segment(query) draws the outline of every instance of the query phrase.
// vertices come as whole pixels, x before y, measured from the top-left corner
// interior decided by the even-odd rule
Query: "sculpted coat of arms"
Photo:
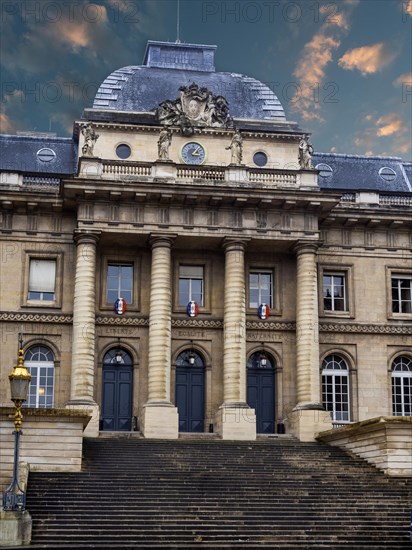
[[[211,91],[204,87],[200,88],[197,84],[193,83],[189,86],[183,86],[179,88],[179,96],[175,101],[167,100],[162,102],[157,110],[157,116],[160,123],[166,125],[176,125],[185,128],[204,126],[217,127],[230,127],[233,125],[232,120],[229,114],[229,106],[227,100],[222,96],[216,96]]]

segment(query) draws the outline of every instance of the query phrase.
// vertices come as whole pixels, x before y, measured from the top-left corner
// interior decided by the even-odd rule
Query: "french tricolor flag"
[[[269,304],[261,304],[258,309],[258,315],[260,319],[264,320],[268,318],[270,314],[270,309],[268,305]]]
[[[198,304],[194,301],[190,301],[187,306],[187,315],[190,317],[196,317],[198,314]]]
[[[118,298],[115,302],[114,306],[114,310],[118,315],[122,315],[126,310],[127,309],[126,305],[126,301],[122,298]]]

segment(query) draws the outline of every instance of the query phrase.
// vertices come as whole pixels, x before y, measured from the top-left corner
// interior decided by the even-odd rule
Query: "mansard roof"
[[[320,170],[318,181],[320,188],[346,191],[361,191],[400,193],[412,193],[412,164],[403,162],[401,158],[382,156],[366,156],[346,154],[326,153],[314,153],[312,160],[313,166]]]
[[[224,96],[229,103],[230,115],[234,118],[263,120],[277,122],[286,121],[284,110],[279,100],[269,87],[254,78],[232,72],[215,72],[214,61],[215,46],[148,41],[143,65],[126,67],[116,70],[106,78],[97,91],[92,109],[137,112],[149,112],[157,108],[160,103],[166,100],[175,100],[178,96],[180,86],[188,86],[194,82],[200,87],[205,87],[214,94]]]
[[[71,175],[75,173],[77,169],[77,165],[76,142],[71,138],[65,138],[53,136],[41,135],[0,135],[0,171],[39,174],[62,175]]]

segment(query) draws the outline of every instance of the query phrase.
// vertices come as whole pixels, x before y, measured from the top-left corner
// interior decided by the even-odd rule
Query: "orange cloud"
[[[376,122],[376,126],[380,126],[377,131],[377,136],[381,137],[388,136],[392,135],[404,129],[405,125],[404,121],[395,113],[392,113],[379,118]]]
[[[107,24],[108,20],[107,11],[104,6],[93,4],[93,12],[91,12],[88,19],[68,21],[67,18],[63,18],[56,22],[50,23],[43,29],[43,33],[56,42],[70,47],[74,52],[78,52],[81,48],[89,48],[90,52],[94,51],[94,41],[95,35],[93,31],[99,26]]]
[[[411,85],[412,83],[412,73],[405,73],[401,75],[392,83],[396,86]]]
[[[4,113],[0,113],[0,133],[10,134],[15,132],[15,129],[9,117]]]
[[[296,68],[293,74],[299,79],[299,94],[296,99],[295,108],[302,116],[304,120],[323,120],[318,112],[320,108],[319,103],[314,103],[314,90],[324,78],[326,66],[332,61],[332,51],[340,46],[339,40],[321,33],[314,35],[311,41],[306,44],[304,54],[298,63]]]
[[[317,33],[305,45],[300,58],[293,73],[297,77],[298,91],[294,98],[292,109],[300,114],[304,120],[316,120],[320,122],[324,120],[320,112],[322,105],[319,101],[315,101],[315,92],[323,82],[328,64],[333,61],[333,53],[340,45],[340,38],[342,34],[349,31],[350,27],[348,20],[352,10],[359,4],[358,0],[346,0],[335,14],[331,13],[329,4],[320,7],[320,11],[326,19]]]
[[[388,51],[383,42],[371,45],[355,48],[346,52],[339,60],[339,65],[344,69],[351,70],[358,69],[363,75],[372,74],[383,69],[387,65],[396,57],[396,53]]]

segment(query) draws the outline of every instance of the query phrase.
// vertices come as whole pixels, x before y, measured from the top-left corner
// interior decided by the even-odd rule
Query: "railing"
[[[379,204],[386,205],[407,206],[412,206],[412,197],[402,196],[397,196],[379,195]]]
[[[249,169],[249,181],[253,183],[267,183],[285,186],[296,185],[297,181],[296,174],[292,174],[280,173],[275,171],[262,169],[261,170],[253,169]]]
[[[209,167],[182,167],[178,166],[177,169],[177,179],[200,179],[210,181],[225,181],[225,171],[223,168]]]
[[[148,164],[130,162],[110,161],[106,161],[102,160],[103,170],[103,174],[117,175],[126,176],[151,176],[151,166]]]
[[[356,194],[354,193],[346,193],[341,196],[341,202],[345,202],[352,203],[356,202]]]
[[[348,421],[332,421],[332,425],[333,429],[344,427],[352,424],[352,422]]]
[[[23,185],[28,186],[45,187],[49,187],[58,188],[60,185],[60,178],[55,178],[36,176],[23,176]]]

